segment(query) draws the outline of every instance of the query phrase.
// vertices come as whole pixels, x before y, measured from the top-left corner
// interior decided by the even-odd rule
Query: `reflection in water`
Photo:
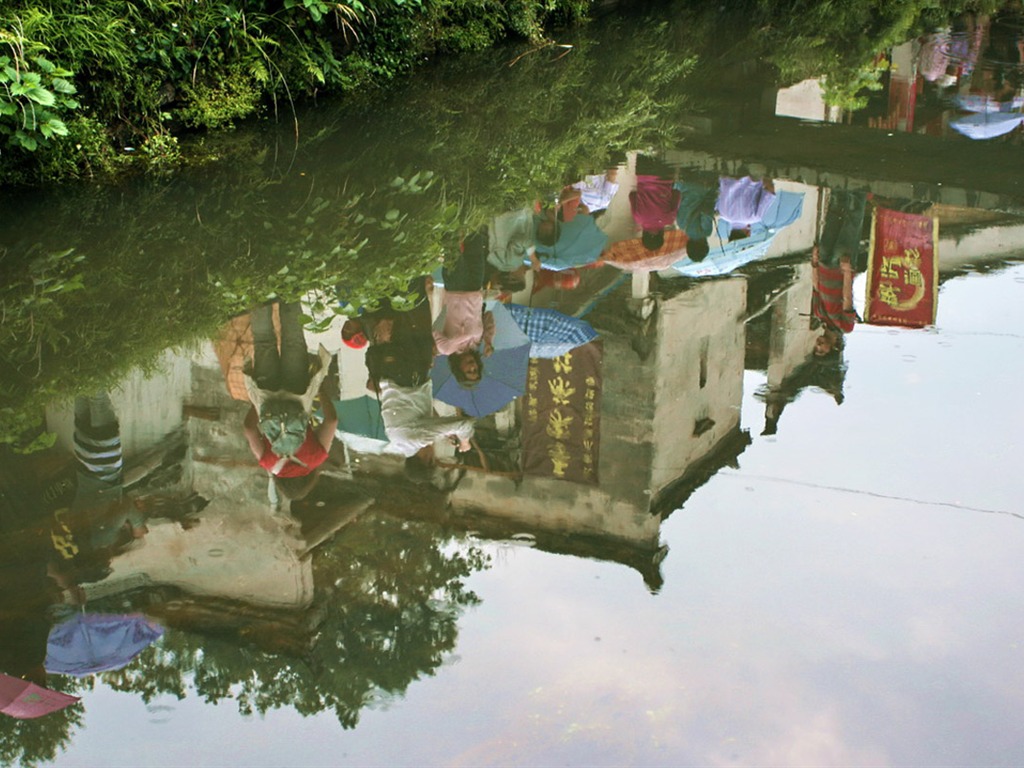
[[[177,630],[143,657],[143,663],[106,678],[115,689],[153,695],[183,695],[186,689],[211,700],[235,699],[244,714],[291,706],[306,715],[330,710],[345,727],[355,727],[361,709],[401,694],[412,680],[435,671],[455,645],[458,614],[478,599],[460,583],[471,571],[485,566],[480,551],[450,554],[442,552],[433,526],[398,520],[387,515],[371,514],[361,517],[312,559],[313,602],[307,609],[272,607],[209,596],[151,589],[135,593],[132,598]]]
[[[418,90],[344,122],[328,109],[309,116],[312,137],[283,168],[268,157],[136,191],[129,202],[115,191],[56,199],[50,218],[81,226],[20,227],[7,249],[22,256],[3,295],[12,321],[5,334],[3,505],[2,671],[86,696],[97,684],[43,671],[47,636],[69,609],[146,617],[168,631],[101,675],[102,685],[144,699],[152,722],[166,722],[159,696],[235,702],[244,715],[286,708],[307,716],[329,711],[347,729],[452,659],[465,611],[482,604],[470,583],[491,565],[484,541],[615,564],[673,608],[666,531],[716,474],[792,431],[799,400],[814,402],[824,435],[858,398],[849,348],[872,333],[869,303],[901,286],[938,291],[917,241],[871,235],[886,217],[926,228],[941,280],[1001,267],[1019,254],[1023,200],[998,163],[1012,145],[961,143],[957,158],[931,135],[907,135],[906,156],[888,154],[887,134],[847,125],[814,128],[764,113],[783,101],[758,62],[721,68],[729,100],[718,104],[689,79],[697,63],[672,46],[681,28],[658,20],[654,44],[612,45],[620,22],[596,29],[561,60],[534,51],[499,76],[492,60],[460,65],[457,82],[442,66]],[[902,87],[894,69],[884,79],[890,110],[882,120],[875,99],[852,120],[890,129],[928,125],[896,101],[913,91],[929,104],[935,88],[976,114],[1012,114],[1017,62],[995,56],[1015,39],[1004,17],[963,16],[950,31],[915,37],[892,61],[912,54],[923,83]],[[0,722],[0,754],[6,762],[53,760],[83,721],[77,705],[37,723]],[[745,392],[759,403],[754,437],[742,418]],[[57,393],[103,391],[63,405]],[[920,355],[907,350],[898,359],[917,368]],[[993,78],[981,74],[991,60],[1004,64]]]

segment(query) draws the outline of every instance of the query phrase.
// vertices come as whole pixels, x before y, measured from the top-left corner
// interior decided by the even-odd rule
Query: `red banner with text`
[[[930,216],[877,208],[873,215],[868,265],[867,292],[864,317],[866,323],[920,328],[934,323],[937,309],[938,279],[938,220]]]

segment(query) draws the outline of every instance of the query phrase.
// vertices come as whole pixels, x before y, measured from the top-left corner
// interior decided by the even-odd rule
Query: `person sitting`
[[[628,194],[633,219],[642,232],[641,240],[645,248],[650,251],[657,251],[664,243],[664,232],[665,228],[676,223],[677,212],[681,201],[681,194],[658,162],[641,154],[637,159],[636,189]]]
[[[430,451],[422,451],[441,439],[455,439],[461,451],[469,450],[469,441],[474,432],[474,422],[472,418],[458,417],[442,417],[434,415],[432,385],[429,380],[420,386],[406,387],[384,378],[379,383],[381,415],[390,447],[407,458],[422,453],[424,458]]]
[[[453,375],[458,382],[465,387],[471,387],[480,381],[483,369],[483,360],[480,352],[475,349],[470,349],[459,353],[455,353],[448,356],[448,362]]]
[[[492,354],[495,329],[493,314],[484,309],[483,289],[485,272],[485,252],[482,246],[467,239],[465,249],[453,266],[446,265],[444,271],[444,283],[445,289],[442,311],[434,325],[433,336],[436,354],[451,355],[467,351],[483,344],[483,357]]]
[[[769,179],[755,180],[748,175],[741,178],[721,177],[719,181],[719,190],[716,208],[722,219],[728,222],[732,231],[729,240],[741,239],[750,235],[751,225],[761,222],[776,197],[773,181]]]
[[[843,348],[843,335],[852,331],[859,318],[853,306],[852,283],[854,271],[853,261],[860,258],[862,232],[867,196],[864,191],[831,190],[826,211],[825,224],[820,242],[812,248],[812,316],[823,324],[824,330],[816,342],[814,353],[820,357],[836,354]]]
[[[321,397],[324,420],[314,428],[311,420],[313,400],[328,376],[329,354],[321,346],[317,371],[310,373],[310,359],[302,327],[300,309],[297,304],[282,304],[280,308],[280,349],[273,323],[271,306],[260,307],[252,312],[254,355],[245,377],[246,389],[252,404],[244,420],[243,427],[250,449],[260,465],[275,478],[291,478],[309,475],[327,459],[337,425],[337,415],[330,397]],[[280,486],[294,485],[290,483],[276,483]],[[308,492],[312,485],[303,484]]]

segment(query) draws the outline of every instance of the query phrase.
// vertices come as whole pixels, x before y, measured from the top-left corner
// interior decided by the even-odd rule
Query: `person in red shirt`
[[[311,372],[310,359],[301,322],[301,311],[298,304],[281,304],[280,309],[280,341],[273,325],[271,305],[252,311],[254,359],[246,384],[253,404],[244,420],[244,432],[251,451],[260,465],[274,477],[276,486],[290,499],[300,498],[311,490],[315,482],[317,469],[328,457],[338,421],[332,399],[323,392],[329,358],[322,348],[318,367]],[[311,421],[312,400],[319,391],[323,420],[315,427]]]
[[[675,225],[681,198],[681,192],[673,186],[673,181],[656,161],[641,155],[637,157],[636,170],[636,189],[628,194],[634,221],[641,230],[641,239],[645,248],[654,252],[664,244],[664,228]]]
[[[814,355],[821,357],[836,353],[842,349],[845,334],[851,332],[859,318],[853,306],[852,285],[854,270],[854,259],[860,259],[860,248],[867,196],[863,191],[831,190],[821,242],[812,248],[812,298],[811,315],[822,323],[823,329],[815,344]]]

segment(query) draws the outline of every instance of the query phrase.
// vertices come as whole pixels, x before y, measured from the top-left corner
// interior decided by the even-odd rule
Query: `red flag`
[[[33,719],[60,710],[78,701],[79,697],[73,696],[39,686],[23,679],[0,673],[0,712],[19,719]]]
[[[876,208],[873,214],[868,266],[867,292],[864,321],[876,325],[896,325],[920,328],[934,323],[937,309],[938,277],[938,219],[929,216]]]

